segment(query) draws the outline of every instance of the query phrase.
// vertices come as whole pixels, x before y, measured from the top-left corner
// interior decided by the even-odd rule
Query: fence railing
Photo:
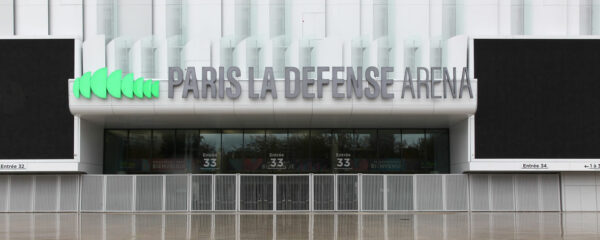
[[[559,211],[560,205],[559,174],[418,174],[414,175],[376,174],[218,174],[211,175],[183,174],[163,175],[0,175],[0,212],[66,212],[70,211],[93,212],[194,212],[219,211],[428,211]]]
[[[0,175],[0,212],[73,212],[79,210],[79,186],[80,175],[40,175],[36,176],[32,175]]]
[[[468,176],[460,174],[394,175],[354,174],[287,174],[283,175],[259,174],[234,174],[195,175],[81,175],[81,212],[108,212],[131,211],[138,212],[171,211],[199,212],[204,211],[468,211]]]

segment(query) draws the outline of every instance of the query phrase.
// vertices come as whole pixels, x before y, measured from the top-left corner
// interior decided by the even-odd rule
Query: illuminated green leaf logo
[[[138,78],[134,80],[133,74],[130,73],[122,77],[122,70],[117,70],[109,74],[106,68],[101,68],[93,73],[87,72],[80,77],[75,79],[73,86],[73,93],[76,98],[82,96],[85,98],[90,98],[92,93],[99,98],[106,99],[107,95],[110,95],[115,98],[121,98],[122,95],[128,98],[134,98],[134,96],[138,98],[145,98],[159,97],[159,81],[145,80],[142,78]]]

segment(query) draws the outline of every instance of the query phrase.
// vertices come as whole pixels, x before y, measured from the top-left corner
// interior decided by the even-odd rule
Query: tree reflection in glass
[[[331,172],[331,164],[335,154],[332,147],[332,137],[331,130],[310,130],[310,137],[309,142],[310,152],[305,153],[310,156],[309,166],[308,164],[306,170],[309,171],[322,172]]]
[[[429,172],[429,169],[423,169],[423,167],[429,165],[424,161],[426,161],[425,156],[426,143],[425,132],[424,130],[403,130],[402,133],[402,157],[406,163],[407,170],[415,173],[420,172]]]
[[[245,130],[243,139],[244,143],[244,150],[242,170],[245,171],[253,171],[260,170],[265,162],[265,151],[266,147],[265,132],[264,130]]]
[[[375,163],[371,165],[371,170],[376,171],[389,172],[393,172],[406,171],[406,166],[405,162],[401,157],[401,153],[403,146],[401,130],[378,130],[378,159]]]
[[[243,132],[240,130],[223,130],[222,137],[222,150],[224,159],[222,169],[225,171],[232,172],[243,171]]]

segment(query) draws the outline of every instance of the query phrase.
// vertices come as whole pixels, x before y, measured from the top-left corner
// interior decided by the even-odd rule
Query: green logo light
[[[134,98],[134,96],[138,98],[148,98],[159,97],[159,81],[145,80],[142,78],[137,78],[135,81],[132,72],[122,77],[122,70],[117,70],[109,74],[106,68],[101,68],[93,73],[87,72],[80,77],[75,79],[73,86],[73,93],[76,98],[80,98],[81,95],[85,98],[91,98],[92,93],[99,98],[106,99],[107,95],[120,99],[122,95],[128,98]]]

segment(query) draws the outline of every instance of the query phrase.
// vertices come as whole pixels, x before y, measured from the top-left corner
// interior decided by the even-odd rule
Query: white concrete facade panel
[[[0,35],[14,35],[14,1],[10,0],[4,0],[0,1]]]
[[[72,36],[81,40],[83,39],[83,0],[49,0],[49,35],[66,36]]]
[[[14,27],[15,35],[29,36],[44,35],[49,35],[49,2],[46,0],[19,0],[14,2]]]

